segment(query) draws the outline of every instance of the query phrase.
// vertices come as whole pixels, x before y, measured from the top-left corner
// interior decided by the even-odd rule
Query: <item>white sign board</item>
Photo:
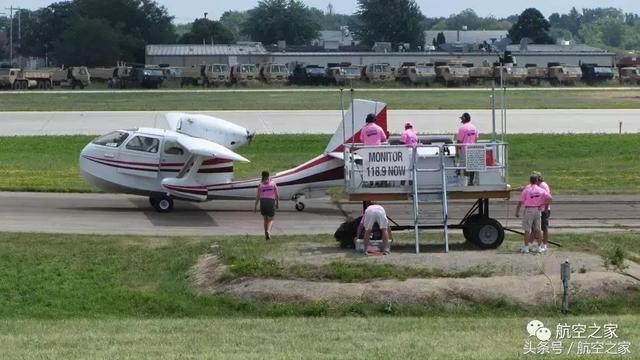
[[[412,148],[390,148],[381,147],[377,148],[369,148],[361,149],[357,152],[363,159],[363,181],[393,181],[410,180],[412,177]]]
[[[468,145],[465,150],[466,156],[466,171],[486,171],[486,151],[484,145]]]

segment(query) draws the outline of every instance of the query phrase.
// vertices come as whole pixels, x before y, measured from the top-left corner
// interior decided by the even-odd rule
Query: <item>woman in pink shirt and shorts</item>
[[[275,211],[278,207],[279,195],[277,186],[274,181],[270,179],[270,175],[268,171],[263,171],[261,181],[258,186],[255,204],[254,207],[254,212],[257,212],[258,203],[260,203],[260,211],[264,221],[265,240],[269,240],[271,239],[270,235],[273,223],[273,219],[275,215]]]

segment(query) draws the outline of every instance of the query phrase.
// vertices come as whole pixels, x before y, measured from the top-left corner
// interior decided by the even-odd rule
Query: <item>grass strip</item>
[[[192,292],[188,279],[190,270],[200,256],[206,254],[212,242],[219,246],[226,262],[230,265],[261,259],[267,254],[280,252],[285,245],[310,241],[310,237],[286,236],[267,244],[259,237],[226,237],[220,238],[186,237],[121,236],[26,234],[0,233],[0,319],[13,319],[136,318],[140,319],[161,318],[318,316],[371,316],[385,314],[397,316],[438,316],[445,313],[451,316],[489,317],[494,316],[528,316],[531,310],[500,301],[477,304],[424,305],[370,304],[333,305],[322,302],[296,305],[263,304],[232,299],[220,295],[198,296]],[[640,293],[633,296],[602,301],[573,301],[571,307],[574,314],[640,314]],[[566,243],[585,244],[602,251],[623,243],[629,251],[640,253],[638,242],[630,235],[582,235],[564,238],[554,236],[554,240]],[[557,314],[558,309],[551,306],[543,306],[536,309],[536,314],[540,316]],[[319,244],[337,246],[330,234],[312,239]],[[361,268],[342,268],[352,278],[357,278]],[[259,274],[262,265],[256,264],[254,272],[245,274]],[[256,249],[244,256],[237,255],[250,248]]]
[[[508,135],[510,160],[509,164],[510,182],[515,187],[525,184],[531,171],[536,170],[543,172],[547,181],[556,193],[640,193],[640,168],[637,164],[637,149],[640,142],[640,134],[610,135],[537,135]],[[0,137],[0,191],[97,192],[79,176],[78,160],[80,151],[93,138],[89,136],[32,136],[28,137]],[[236,179],[256,177],[265,169],[275,172],[296,166],[322,153],[331,136],[325,135],[261,135],[252,144],[237,151],[253,162],[235,164]]]
[[[135,111],[139,110],[172,111],[176,109],[193,110],[329,110],[340,109],[339,94],[337,89],[333,91],[321,92],[305,92],[296,90],[273,92],[237,92],[183,93],[176,92],[130,93],[59,93],[53,92],[45,94],[1,94],[0,111]],[[640,108],[640,90],[599,91],[575,90],[568,88],[561,91],[509,89],[507,94],[509,109],[601,109]],[[485,109],[489,107],[489,91],[484,88],[476,91],[453,92],[445,90],[424,92],[408,91],[374,91],[360,90],[355,93],[357,97],[386,102],[392,109]]]
[[[640,341],[640,315],[572,317],[537,317],[532,310],[532,316],[488,318],[452,318],[446,317],[426,318],[354,317],[340,318],[216,319],[169,319],[147,320],[126,319],[45,321],[31,320],[15,320],[0,322],[0,346],[3,350],[3,357],[10,359],[36,359],[47,358],[70,359],[211,359],[432,359],[480,359],[484,360],[545,358],[550,359],[576,359],[593,358],[628,359],[637,358],[637,345]],[[562,339],[563,354],[525,355],[525,346],[529,340],[537,345],[538,341],[532,341],[526,332],[526,324],[534,318],[541,321],[555,334],[557,324],[582,325],[586,326],[612,324],[617,325],[617,337],[609,341],[618,344],[625,341],[630,343],[631,354],[611,356],[589,354],[578,355],[578,339]],[[571,344],[572,349],[567,356]]]

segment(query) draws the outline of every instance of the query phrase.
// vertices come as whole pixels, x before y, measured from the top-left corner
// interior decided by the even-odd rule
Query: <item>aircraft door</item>
[[[139,134],[132,136],[119,153],[119,166],[118,171],[122,173],[133,175],[146,178],[157,178],[159,174],[160,158],[160,138],[148,135]]]
[[[162,147],[162,151],[160,155],[160,172],[162,177],[176,177],[189,157],[188,151],[181,146],[176,140],[165,138]]]

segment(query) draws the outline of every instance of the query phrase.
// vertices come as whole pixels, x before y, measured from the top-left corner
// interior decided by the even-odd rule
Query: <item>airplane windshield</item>
[[[104,146],[113,147],[115,148],[120,146],[128,137],[129,133],[122,131],[115,131],[99,137],[92,141],[93,144]]]

